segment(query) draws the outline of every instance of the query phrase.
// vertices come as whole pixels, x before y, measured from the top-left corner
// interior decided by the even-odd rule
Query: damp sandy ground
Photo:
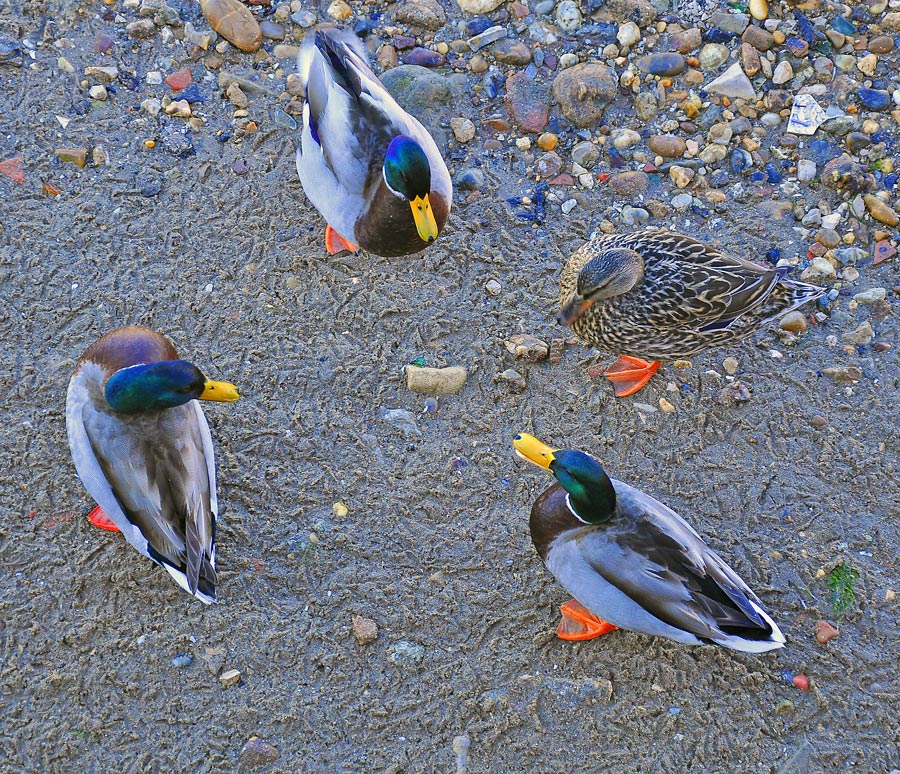
[[[558,365],[514,363],[503,343],[513,333],[564,336],[553,320],[560,263],[589,235],[613,201],[599,188],[567,219],[555,209],[541,228],[517,218],[502,196],[531,192],[520,165],[504,156],[486,162],[487,192],[467,205],[458,199],[444,236],[422,256],[405,260],[323,255],[320,220],[296,181],[291,133],[271,128],[236,146],[201,131],[189,158],[142,151],[143,135],[114,103],[92,111],[63,133],[54,115],[67,115],[78,83],[28,68],[0,68],[0,157],[24,156],[26,185],[0,178],[0,393],[3,397],[0,546],[0,758],[2,771],[226,771],[249,767],[240,750],[254,734],[278,749],[267,771],[456,771],[455,736],[469,737],[469,771],[887,772],[898,767],[898,606],[884,595],[898,586],[898,323],[895,303],[880,320],[864,307],[810,330],[791,348],[767,330],[743,344],[698,356],[686,373],[668,366],[635,398],[616,401],[585,369],[605,356],[571,345]],[[551,480],[512,456],[511,438],[524,429],[552,444],[593,450],[613,475],[637,485],[680,511],[758,592],[789,639],[784,651],[754,658],[707,647],[690,649],[625,631],[579,645],[556,640],[557,606],[568,597],[542,567],[529,541],[527,519],[531,503]],[[136,322],[162,330],[211,377],[234,381],[244,396],[238,404],[207,406],[218,458],[220,605],[203,607],[117,536],[95,531],[83,517],[92,505],[71,466],[64,428],[65,387],[77,355],[103,331]],[[760,261],[770,246],[801,250],[790,224],[773,222],[744,203],[730,209],[714,232],[696,219],[670,223]],[[825,647],[814,640],[815,620],[834,619],[820,571],[841,561],[859,570],[858,604]],[[436,411],[404,387],[403,366],[419,357],[432,366],[465,365],[470,375],[461,395],[438,398]],[[732,354],[753,397],[743,405],[721,406],[722,382],[706,374]],[[868,319],[894,349],[880,354],[825,344]],[[60,145],[105,146],[111,164],[82,170],[52,160]],[[898,285],[897,262],[862,266],[859,289]],[[378,640],[361,648],[349,632],[355,613],[378,623]],[[384,407],[414,412],[419,432],[404,432],[380,418]],[[528,378],[525,393],[509,396],[494,376],[513,366]],[[72,20],[69,38],[90,47],[97,24],[90,15]],[[401,640],[425,647],[419,664],[391,660]],[[861,367],[857,385],[819,375],[827,366]],[[786,681],[783,672],[808,674],[812,688],[805,694]],[[222,689],[215,670],[240,669],[241,683]],[[675,413],[647,412],[663,395],[677,407]],[[63,190],[56,199],[40,192],[43,181]],[[499,297],[484,292],[489,278],[502,284]],[[251,167],[244,177],[232,172],[238,158]],[[178,654],[194,657],[186,668],[172,664]]]

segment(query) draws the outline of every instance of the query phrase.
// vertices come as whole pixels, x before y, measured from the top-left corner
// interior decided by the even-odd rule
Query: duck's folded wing
[[[85,421],[85,428],[96,463],[123,516],[132,527],[137,529],[146,543],[146,551],[152,558],[185,574],[189,592],[195,593],[202,580],[215,587],[214,552],[214,513],[212,509],[209,471],[203,439],[195,408],[190,404],[160,413],[157,428],[152,438],[135,433],[104,415],[97,415]]]
[[[641,518],[617,527],[598,530],[586,530],[579,540],[581,554],[596,572],[655,617],[674,627],[711,640],[718,640],[731,634],[750,634],[755,631],[762,637],[772,630],[751,602],[759,603],[752,591],[696,534],[677,514],[648,496],[651,505]]]

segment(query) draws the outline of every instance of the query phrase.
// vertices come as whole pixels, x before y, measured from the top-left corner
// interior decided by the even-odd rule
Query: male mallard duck
[[[551,472],[558,482],[539,495],[531,510],[530,525],[532,541],[549,570],[576,599],[563,605],[558,635],[569,640],[589,639],[619,627],[688,644],[712,643],[743,652],[758,653],[782,647],[786,640],[749,587],[699,536],[678,514],[648,495],[620,481],[609,478],[596,459],[578,450],[553,450],[530,435],[522,433],[512,443],[519,456]]]
[[[80,357],[68,386],[66,416],[69,443],[78,476],[99,507],[90,516],[95,526],[120,532],[139,552],[163,566],[181,587],[207,604],[216,601],[215,532],[217,509],[215,466],[211,435],[203,412],[196,400],[233,401],[239,397],[233,384],[208,380],[195,365],[181,359],[168,339],[153,331],[137,325],[115,329],[94,342]]]
[[[327,26],[307,35],[298,58],[298,71],[305,89],[302,136],[296,159],[299,176],[306,195],[327,221],[326,246],[329,253],[362,248],[378,255],[390,257],[420,252],[437,238],[449,215],[453,188],[447,167],[432,137],[420,122],[403,111],[368,66],[366,53],[356,36]]]
[[[605,373],[620,397],[634,394],[646,384],[664,360],[684,359],[712,346],[723,345],[742,338],[767,323],[824,294],[826,289],[784,278],[790,267],[765,268],[740,258],[730,258],[692,238],[660,230],[647,230],[625,235],[599,235],[576,251],[565,265],[560,280],[560,323],[571,325],[577,335],[593,346],[623,354]]]

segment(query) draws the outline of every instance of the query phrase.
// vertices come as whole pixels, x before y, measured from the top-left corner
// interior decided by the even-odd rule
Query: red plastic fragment
[[[796,687],[802,691],[809,691],[810,687],[810,683],[809,679],[806,675],[802,674],[798,674],[793,677],[792,682]]]
[[[177,92],[185,88],[192,83],[192,75],[191,71],[187,66],[181,69],[172,73],[165,78],[165,82],[171,87],[174,92]]]
[[[24,172],[24,168],[22,158],[17,156],[7,160],[0,162],[0,172],[16,182],[23,185],[25,181]]]

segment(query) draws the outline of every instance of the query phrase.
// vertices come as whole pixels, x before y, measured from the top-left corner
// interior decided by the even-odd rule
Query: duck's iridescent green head
[[[643,275],[644,267],[642,256],[634,250],[623,248],[614,248],[602,251],[584,265],[578,275],[576,290],[569,302],[563,308],[558,319],[561,324],[570,325],[582,315],[593,303],[624,294],[632,289],[640,280]]]
[[[529,434],[520,433],[513,442],[516,453],[524,459],[550,471],[569,495],[569,502],[577,517],[585,522],[595,524],[609,520],[614,515],[616,504],[616,494],[612,483],[600,464],[592,456],[577,450],[553,450]]]
[[[107,381],[105,389],[105,398],[112,409],[123,414],[166,409],[184,404],[193,399],[234,402],[239,396],[235,387],[231,383],[208,380],[196,366],[185,360],[168,360],[128,367],[115,372]]]
[[[408,200],[419,236],[426,243],[432,242],[438,235],[438,228],[429,199],[431,187],[431,170],[427,156],[420,144],[410,137],[400,134],[392,140],[387,149],[383,169],[385,182],[394,193],[401,195]]]

